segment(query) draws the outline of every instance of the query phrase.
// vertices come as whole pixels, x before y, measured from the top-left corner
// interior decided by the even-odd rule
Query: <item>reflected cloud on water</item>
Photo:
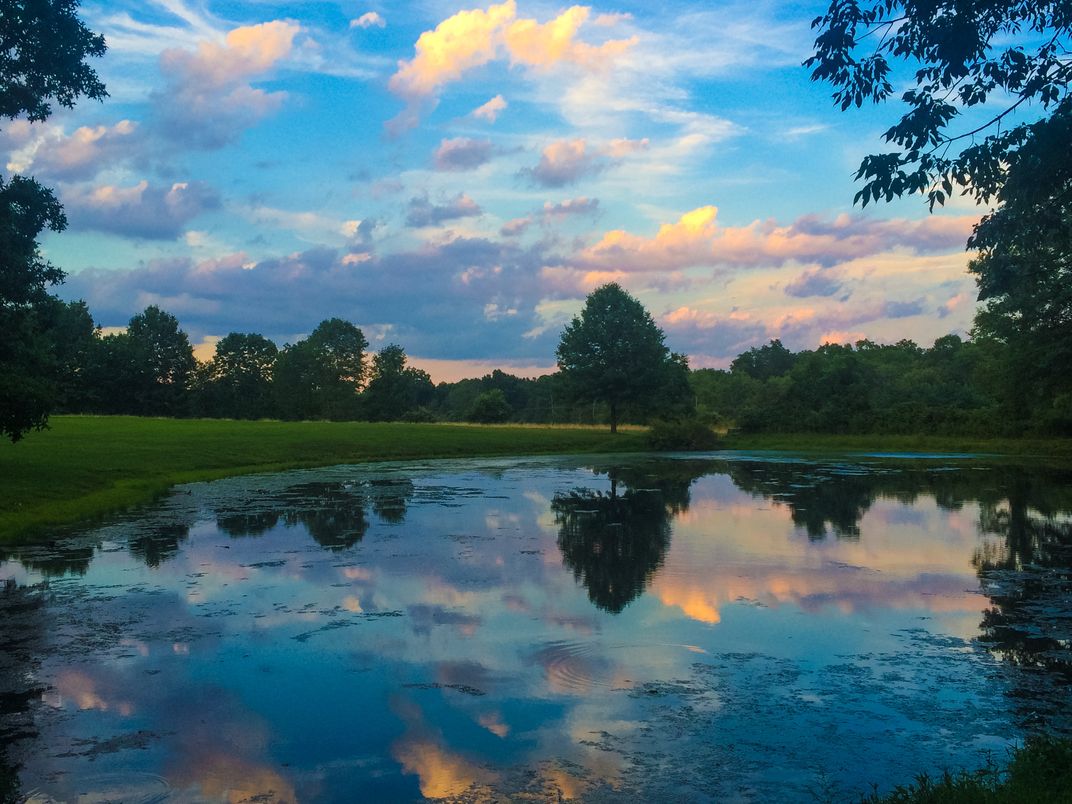
[[[108,790],[164,784],[175,801],[468,798],[526,796],[539,800],[678,795],[697,800],[807,795],[818,767],[846,793],[906,781],[923,767],[978,764],[979,751],[1001,748],[1035,727],[1072,733],[1067,703],[1072,502],[1067,473],[954,462],[738,458],[713,460],[659,459],[472,461],[331,468],[186,486],[154,508],[127,514],[106,526],[0,552],[0,576],[15,579],[0,596],[0,761],[0,792],[16,767],[22,789],[59,797],[106,774]],[[876,749],[866,769],[844,760],[862,741]]]

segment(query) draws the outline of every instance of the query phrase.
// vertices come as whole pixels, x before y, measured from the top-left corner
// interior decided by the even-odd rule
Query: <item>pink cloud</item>
[[[30,154],[16,163],[19,171],[31,171],[36,175],[50,179],[68,181],[89,178],[110,165],[129,157],[133,147],[138,141],[138,124],[125,119],[111,126],[82,126],[67,136],[59,127],[40,132]]]
[[[222,42],[203,42],[193,51],[178,48],[166,50],[160,56],[160,66],[170,86],[152,97],[162,133],[173,141],[212,149],[226,144],[245,128],[277,110],[287,98],[287,92],[270,92],[251,86],[250,79],[268,72],[292,52],[295,37],[303,30],[296,24],[285,21],[272,21],[256,25],[239,27],[229,32]]]
[[[584,177],[596,175],[618,161],[648,147],[649,140],[616,139],[605,145],[593,145],[583,138],[573,138],[554,141],[545,147],[536,166],[522,171],[523,175],[529,176],[535,183],[545,187],[559,187],[574,183]]]
[[[473,118],[484,120],[490,123],[496,122],[499,114],[507,108],[508,104],[501,94],[495,96],[474,110],[471,114]]]
[[[906,249],[919,254],[962,249],[978,216],[932,216],[916,221],[901,219],[878,220],[844,214],[830,220],[811,215],[802,217],[785,226],[772,220],[758,221],[739,227],[722,227],[717,224],[717,207],[705,206],[686,213],[676,222],[662,225],[653,237],[640,236],[621,230],[608,231],[600,241],[580,254],[576,261],[579,267],[612,266],[615,270],[657,272],[704,266],[779,266],[792,262],[832,265],[897,249]]]

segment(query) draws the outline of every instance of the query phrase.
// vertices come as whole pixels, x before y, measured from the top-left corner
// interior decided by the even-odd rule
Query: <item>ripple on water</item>
[[[657,642],[605,644],[595,640],[581,641],[557,640],[543,643],[531,657],[544,669],[545,676],[552,691],[568,694],[585,694],[597,689],[629,691],[645,681],[642,668],[645,664],[644,657],[656,656],[669,650],[677,650],[694,654],[707,652],[695,645]]]
[[[133,772],[119,772],[79,777],[77,781],[77,793],[70,798],[83,802],[124,802],[124,804],[155,804],[166,801],[173,792],[171,787],[166,780],[153,774]],[[72,800],[63,794],[58,798],[39,790],[32,790],[24,800],[24,804],[57,804],[61,801]]]

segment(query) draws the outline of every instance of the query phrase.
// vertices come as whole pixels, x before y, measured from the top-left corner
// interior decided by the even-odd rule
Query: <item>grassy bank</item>
[[[612,436],[604,429],[427,424],[185,420],[126,417],[55,416],[48,431],[32,433],[18,444],[0,443],[0,477],[4,477],[4,493],[0,497],[0,540],[8,540],[44,527],[81,521],[150,500],[175,484],[247,473],[380,460],[643,450],[643,433],[631,431]]]
[[[1072,802],[1072,740],[1041,737],[1029,741],[1025,747],[1015,750],[1007,768],[992,766],[976,772],[947,773],[940,777],[919,776],[914,784],[900,787],[885,796],[872,795],[862,800],[862,804],[1065,804]]]
[[[818,453],[871,452],[977,453],[1015,457],[1072,460],[1072,439],[1058,438],[991,439],[963,436],[901,435],[833,435],[809,433],[805,434],[749,434],[731,433],[724,438],[724,448],[736,450],[780,450]]]

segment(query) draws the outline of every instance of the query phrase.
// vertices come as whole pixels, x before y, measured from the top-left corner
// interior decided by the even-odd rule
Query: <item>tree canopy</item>
[[[56,362],[44,331],[51,311],[47,287],[63,281],[64,273],[41,257],[37,240],[43,230],[62,231],[67,223],[55,195],[32,178],[13,176],[6,182],[0,176],[0,332],[5,333],[0,346],[0,433],[17,442],[28,430],[43,428],[56,401]],[[11,119],[23,116],[34,122],[48,119],[54,102],[69,109],[80,96],[102,100],[108,93],[93,69],[84,60],[105,54],[105,38],[88,30],[76,15],[77,0],[11,0],[0,11],[0,117]]]
[[[888,200],[906,193],[926,193],[931,206],[944,203],[956,187],[986,203],[998,194],[1010,171],[1016,169],[1015,151],[1044,136],[1055,115],[1067,115],[1072,108],[1068,87],[1072,72],[1068,49],[1072,28],[1072,6],[1065,0],[958,0],[940,3],[918,0],[833,0],[827,12],[811,23],[819,31],[813,55],[805,61],[815,79],[834,85],[833,100],[843,110],[868,102],[882,103],[894,93],[896,61],[916,66],[914,85],[900,96],[908,108],[883,136],[896,150],[864,157],[856,177],[864,182],[856,201]],[[1037,118],[1011,125],[1012,113],[1034,104]]]
[[[615,433],[623,405],[651,403],[668,387],[679,387],[687,394],[687,385],[675,381],[685,367],[682,357],[672,355],[664,343],[664,334],[640,302],[614,282],[594,290],[587,298],[583,311],[564,329],[556,354],[559,367],[574,397],[608,404],[611,429]]]

